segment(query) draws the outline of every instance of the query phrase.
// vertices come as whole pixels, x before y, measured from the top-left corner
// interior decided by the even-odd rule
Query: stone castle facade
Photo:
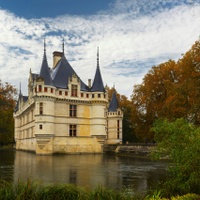
[[[23,96],[20,89],[18,101],[14,112],[15,126],[15,135],[16,149],[21,150],[32,151],[38,154],[71,153],[102,153],[104,144],[116,144],[122,142],[122,126],[123,112],[118,106],[116,93],[114,93],[110,102],[108,100],[108,94],[105,87],[104,87],[99,65],[99,52],[97,52],[97,65],[93,84],[89,78],[88,85],[84,83],[70,65],[63,52],[53,52],[53,67],[49,68],[46,55],[46,48],[45,46],[43,59],[39,74],[35,74],[30,71],[28,82],[28,96]]]

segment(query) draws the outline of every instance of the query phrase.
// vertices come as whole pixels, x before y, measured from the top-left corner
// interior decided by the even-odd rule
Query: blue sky
[[[114,1],[110,0],[16,0],[18,1],[10,0],[0,0],[0,4],[2,9],[6,9],[14,13],[18,16],[28,18],[28,19],[33,18],[54,17],[55,17],[68,14],[69,15],[91,15],[95,14],[100,11],[103,10],[109,9],[109,5]]]
[[[133,86],[141,83],[144,76],[152,66],[157,65],[170,59],[178,60],[182,54],[189,50],[194,42],[199,39],[200,31],[200,0],[25,0],[0,0],[0,79],[4,82],[8,82],[18,87],[21,81],[23,94],[27,95],[27,82],[30,69],[35,73],[39,73],[43,55],[43,39],[46,38],[48,63],[52,67],[52,51],[62,51],[62,37],[65,41],[65,54],[68,60],[81,79],[86,83],[88,79],[93,79],[96,67],[96,55],[97,47],[100,47],[100,66],[104,83],[111,87],[115,85],[118,92],[124,94],[128,97],[132,94]]]

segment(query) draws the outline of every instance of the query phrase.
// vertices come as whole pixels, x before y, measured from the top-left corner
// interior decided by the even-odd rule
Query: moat
[[[118,189],[129,188],[136,193],[144,193],[156,183],[162,179],[166,173],[167,163],[165,162],[156,162],[147,158],[122,156],[99,154],[71,155],[38,156],[32,153],[10,150],[0,150],[0,179],[9,180],[14,182],[19,180],[27,180],[27,178],[47,184],[52,183],[69,183],[81,186],[85,186],[93,188],[101,185],[113,189]]]

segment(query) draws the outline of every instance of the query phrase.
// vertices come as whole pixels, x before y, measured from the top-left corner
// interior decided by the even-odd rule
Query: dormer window
[[[71,96],[73,97],[77,97],[78,92],[78,88],[77,85],[72,84],[71,87]]]

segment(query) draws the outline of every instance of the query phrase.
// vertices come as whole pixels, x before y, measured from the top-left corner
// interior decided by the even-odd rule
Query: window
[[[42,85],[39,85],[39,92],[42,92]]]
[[[65,92],[65,96],[69,95],[68,94],[68,92]]]
[[[40,103],[39,106],[39,114],[42,115],[43,113],[43,103]]]
[[[77,115],[77,105],[70,105],[70,117],[76,117]]]
[[[76,97],[77,97],[77,85],[71,85],[71,96]]]
[[[89,94],[86,94],[86,98],[89,98]]]
[[[98,98],[101,98],[101,94],[98,94]]]
[[[53,88],[51,88],[51,93],[53,93]]]
[[[92,94],[92,98],[94,98],[94,94]]]
[[[72,137],[76,137],[77,133],[77,126],[75,125],[70,125],[69,135]]]
[[[59,95],[62,95],[62,91],[59,91]]]
[[[47,92],[47,87],[45,87],[44,90],[44,92]]]
[[[39,127],[40,131],[41,130],[43,129],[43,125],[40,124]]]
[[[84,97],[84,95],[85,94],[81,93],[81,97]]]
[[[120,126],[119,128],[120,121],[118,120],[117,120],[117,139],[121,138],[120,137],[120,128],[119,130]]]

